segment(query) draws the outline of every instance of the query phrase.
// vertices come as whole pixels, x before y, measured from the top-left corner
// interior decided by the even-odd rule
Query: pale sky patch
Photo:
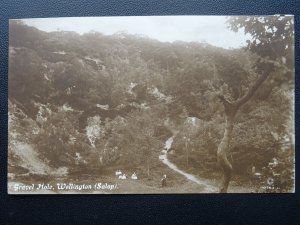
[[[133,16],[129,17],[77,17],[55,18],[46,18],[24,19],[22,20],[28,25],[33,26],[41,30],[49,32],[54,31],[74,31],[80,34],[82,34],[94,31],[102,33],[106,35],[111,35],[118,32],[124,32],[132,34],[144,35],[157,40],[164,42],[182,41],[189,42],[205,42],[215,46],[226,48],[237,48],[245,46],[249,36],[245,35],[243,31],[236,33],[230,30],[228,27],[225,16],[138,16],[140,17]]]

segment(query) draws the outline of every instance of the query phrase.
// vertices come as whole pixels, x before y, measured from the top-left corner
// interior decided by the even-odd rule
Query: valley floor
[[[135,180],[128,179],[126,180],[120,180],[114,176],[98,176],[66,177],[57,178],[53,177],[43,177],[35,176],[34,178],[24,177],[20,177],[13,180],[9,180],[8,185],[8,193],[13,194],[157,194],[164,193],[168,194],[201,193],[217,193],[219,181],[215,180],[204,179],[194,176],[197,180],[201,181],[201,184],[188,179],[182,175],[173,171],[169,170],[169,177],[167,183],[167,187],[161,187],[160,176]],[[248,185],[242,186],[233,180],[229,188],[229,193],[250,193],[254,190]],[[29,186],[35,184],[34,190],[28,191],[24,190],[15,191],[16,185],[25,185]],[[64,185],[71,185],[71,189],[58,189],[57,184]],[[49,190],[45,189],[37,189],[43,185],[46,186],[51,184],[53,188]],[[85,189],[79,190],[78,186],[86,186],[90,185],[91,189]]]

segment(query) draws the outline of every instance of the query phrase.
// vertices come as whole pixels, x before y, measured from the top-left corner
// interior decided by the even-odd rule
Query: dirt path
[[[204,192],[206,193],[210,193],[217,192],[217,188],[212,185],[208,184],[209,183],[205,180],[200,178],[198,178],[191,174],[185,172],[177,167],[174,163],[170,162],[167,156],[168,154],[168,152],[172,145],[174,139],[174,135],[173,137],[171,137],[165,142],[165,146],[164,149],[159,157],[160,160],[171,169],[176,172],[182,175],[187,179],[191,181],[200,185],[204,186]]]

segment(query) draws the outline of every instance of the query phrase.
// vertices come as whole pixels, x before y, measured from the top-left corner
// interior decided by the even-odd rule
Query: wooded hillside
[[[58,176],[70,174],[106,174],[118,168],[125,168],[136,172],[142,177],[155,180],[161,174],[162,166],[159,157],[167,139],[174,135],[174,142],[169,154],[169,159],[180,168],[192,174],[210,179],[220,179],[221,170],[217,160],[217,149],[223,137],[226,123],[223,96],[229,102],[236,102],[249,91],[260,75],[257,69],[257,63],[261,56],[242,49],[224,49],[204,43],[184,42],[165,43],[142,36],[119,33],[112,35],[105,35],[95,32],[80,35],[74,32],[57,31],[48,33],[26,25],[20,21],[14,21],[10,23],[9,64],[9,173],[16,175],[30,173],[39,175]],[[232,166],[233,179],[242,186],[251,179],[254,166],[259,173],[276,159],[280,164],[280,173],[282,185],[288,190],[293,186],[294,161],[293,74],[287,74],[292,78],[280,79],[283,75],[283,70],[275,69],[272,76],[268,77],[248,102],[242,105],[236,115],[227,157]]]

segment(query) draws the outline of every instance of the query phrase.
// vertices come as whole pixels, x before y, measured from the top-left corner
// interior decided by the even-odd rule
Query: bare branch
[[[235,113],[236,115],[237,108],[235,102],[228,101],[223,95],[218,95],[219,98],[222,102],[224,106],[226,115],[229,116],[234,117]]]
[[[271,73],[269,72],[265,72],[267,73],[264,73],[256,80],[254,84],[243,97],[239,99],[234,103],[238,108],[244,104],[254,95],[256,91],[269,76]],[[279,62],[274,60],[270,60],[265,58],[260,57],[260,61],[266,63],[273,64],[274,68],[281,68],[285,71],[283,72],[295,72],[288,68],[283,64]]]
[[[226,100],[224,96],[220,94],[218,94],[217,97],[221,100],[224,105],[230,104],[231,103],[227,100]]]
[[[256,81],[252,87],[250,87],[250,88],[246,94],[241,98],[236,101],[235,104],[238,108],[242,106],[244,104],[254,95],[256,91],[269,76],[270,73],[265,73],[261,75]]]

